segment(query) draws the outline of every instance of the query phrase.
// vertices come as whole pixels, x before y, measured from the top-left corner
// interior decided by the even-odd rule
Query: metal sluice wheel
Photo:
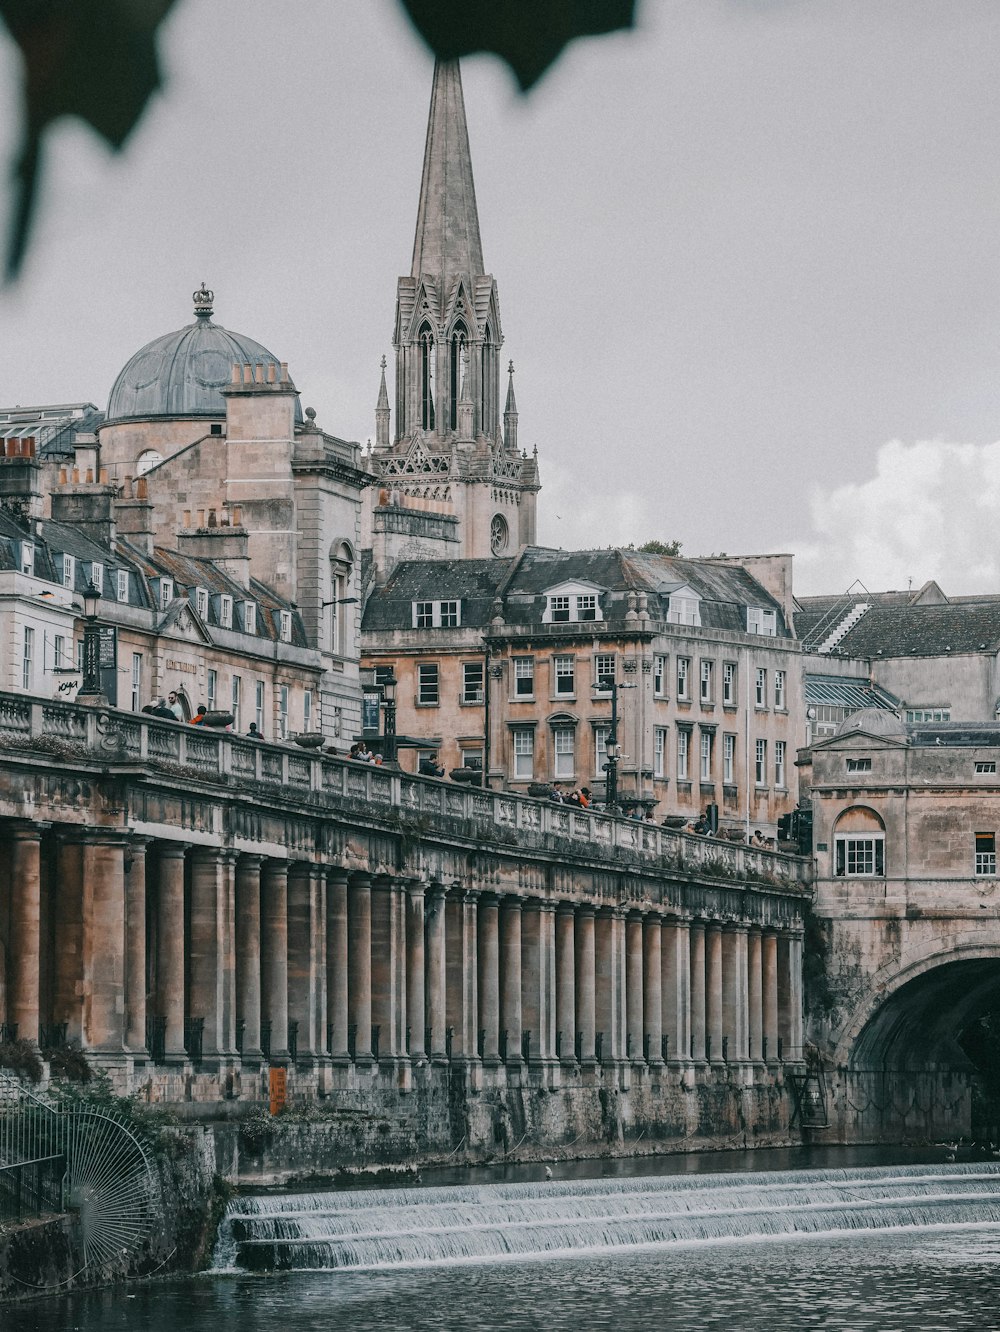
[[[66,1162],[65,1190],[66,1205],[79,1213],[85,1267],[127,1263],[151,1236],[161,1217],[157,1179],[145,1148],[123,1119],[114,1113],[82,1105],[64,1110]]]

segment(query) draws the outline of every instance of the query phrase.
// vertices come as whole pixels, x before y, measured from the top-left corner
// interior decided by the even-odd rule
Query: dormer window
[[[416,601],[412,603],[412,622],[414,628],[420,629],[460,627],[461,621],[461,602],[457,600],[443,600],[439,601]]]
[[[75,561],[73,556],[67,554],[63,554],[62,559],[62,586],[73,589],[75,580]]]
[[[126,570],[116,570],[116,598],[119,603],[128,603],[129,599],[129,572]]]
[[[552,623],[593,622],[601,618],[598,592],[592,590],[576,591],[570,586],[565,590],[553,591],[546,594],[546,608],[543,614],[543,622]]]
[[[207,621],[209,610],[209,594],[207,589],[199,586],[196,590],[196,610],[199,616],[202,620]]]
[[[21,572],[26,575],[33,575],[34,571],[34,546],[32,542],[28,541],[22,541],[20,551],[20,562]]]
[[[223,594],[220,598],[220,626],[227,629],[232,629],[233,617],[233,597]]]
[[[696,626],[700,626],[700,598],[689,591],[683,591],[670,594],[668,606],[668,622]]]
[[[776,611],[756,607],[747,607],[747,632],[768,636],[776,636]]]
[[[173,599],[174,595],[174,584],[172,579],[168,578],[161,578],[159,586],[159,604],[161,610],[166,610]]]
[[[282,610],[280,613],[280,637],[282,642],[291,642],[292,634],[292,616],[290,611]]]
[[[90,566],[90,579],[93,585],[98,591],[103,593],[104,587],[104,580],[105,566],[99,562],[92,562]]]
[[[247,600],[244,604],[244,629],[247,634],[256,634],[256,603]]]

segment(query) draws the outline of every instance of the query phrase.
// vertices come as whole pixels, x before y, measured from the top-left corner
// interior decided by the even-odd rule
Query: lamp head
[[[92,619],[96,618],[101,593],[91,581],[82,594],[82,598],[84,613],[87,619]]]

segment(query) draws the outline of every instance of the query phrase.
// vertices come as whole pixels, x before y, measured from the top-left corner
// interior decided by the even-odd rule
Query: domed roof
[[[258,342],[211,322],[213,293],[203,286],[194,295],[196,321],[181,329],[155,339],[134,354],[116,378],[109,397],[106,423],[164,417],[174,418],[225,417],[225,401],[220,390],[231,383],[233,363],[279,365],[278,359]],[[301,406],[295,398],[295,421],[302,423]]]
[[[852,713],[839,723],[836,733],[839,737],[860,730],[870,735],[903,738],[907,735],[906,726],[892,710],[881,708],[864,708]]]

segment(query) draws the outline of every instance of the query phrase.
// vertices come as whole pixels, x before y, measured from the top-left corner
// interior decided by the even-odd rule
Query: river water
[[[0,1313],[1,1332],[295,1332],[344,1328],[356,1332],[408,1329],[546,1329],[550,1332],[724,1329],[735,1332],[822,1328],[843,1332],[1000,1332],[1000,1162],[891,1162],[858,1167],[858,1155],[830,1154],[810,1160],[811,1169],[761,1172],[762,1155],[559,1166],[548,1180],[542,1167],[519,1168],[500,1179],[479,1174],[428,1180],[423,1188],[236,1199],[219,1236],[218,1271],[195,1278],[161,1280],[120,1290],[43,1301]]]

